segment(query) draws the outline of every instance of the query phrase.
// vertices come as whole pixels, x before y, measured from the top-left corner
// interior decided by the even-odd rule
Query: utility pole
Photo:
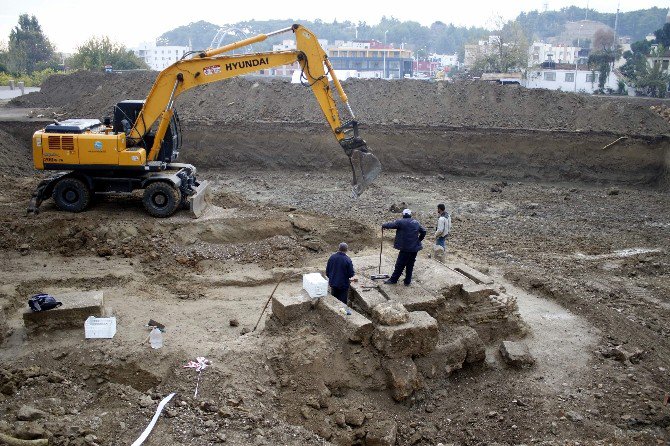
[[[589,4],[589,3],[587,0],[586,7],[585,20],[588,20]]]
[[[387,35],[388,31],[387,29],[384,33],[384,40],[383,59],[383,78],[386,78],[386,59],[387,47],[386,49],[387,43]]]
[[[620,10],[620,3],[619,1],[617,8],[616,17],[615,15],[614,35],[614,40],[613,45],[615,49],[617,45],[618,27],[618,18]]]
[[[575,67],[574,82],[575,82],[574,89],[575,94],[577,91],[577,81],[578,71],[579,53],[581,49],[580,46],[579,42],[579,38],[578,36],[577,43],[577,53],[575,59]]]

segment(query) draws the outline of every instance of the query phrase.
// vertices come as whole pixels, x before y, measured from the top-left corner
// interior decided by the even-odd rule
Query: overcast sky
[[[218,24],[234,23],[239,21],[253,19],[319,19],[329,22],[335,19],[339,20],[364,21],[371,24],[378,23],[382,16],[392,16],[401,20],[414,20],[426,25],[439,21],[468,26],[490,26],[495,15],[500,15],[509,20],[523,11],[543,10],[545,3],[550,10],[572,5],[591,8],[603,12],[615,12],[619,3],[623,12],[656,6],[666,8],[670,7],[670,0],[519,0],[439,1],[424,1],[414,2],[391,0],[382,1],[342,0],[321,2],[262,0],[243,2],[218,1],[214,2],[194,2],[170,0],[137,0],[125,2],[99,2],[87,0],[0,0],[0,41],[7,42],[11,28],[17,24],[18,17],[22,12],[36,16],[46,34],[59,51],[70,52],[93,35],[99,36],[106,35],[116,41],[131,47],[143,41],[152,41],[164,32],[188,23],[203,20]]]

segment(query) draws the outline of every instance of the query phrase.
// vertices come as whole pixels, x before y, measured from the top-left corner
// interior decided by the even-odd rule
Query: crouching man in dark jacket
[[[355,273],[352,261],[346,253],[348,250],[348,246],[345,242],[339,244],[338,252],[334,253],[329,259],[327,263],[326,272],[331,290],[331,294],[346,305],[348,302],[348,293],[350,285],[350,281],[354,280]]]
[[[403,218],[382,225],[382,229],[396,229],[394,246],[399,252],[396,262],[394,271],[390,279],[386,280],[384,284],[396,284],[405,269],[405,275],[404,283],[407,287],[411,284],[413,269],[417,254],[422,248],[421,242],[424,238],[426,234],[425,228],[416,220],[412,218],[411,210],[405,209],[403,212]]]

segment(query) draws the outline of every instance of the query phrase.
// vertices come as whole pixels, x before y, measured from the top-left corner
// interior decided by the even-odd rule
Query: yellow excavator
[[[191,88],[277,66],[299,63],[302,83],[311,88],[334,135],[349,158],[353,173],[352,196],[358,197],[380,173],[382,166],[359,135],[357,122],[346,95],[326,54],[311,31],[298,24],[275,32],[255,36],[214,49],[192,52],[159,73],[146,100],[124,100],[114,107],[113,119],[69,119],[53,123],[34,133],[32,143],[34,165],[36,169],[65,171],[41,182],[32,197],[28,212],[37,213],[42,200],[52,197],[59,209],[79,213],[88,207],[94,194],[125,193],[143,189],[143,206],[153,217],[168,217],[181,207],[189,208],[196,218],[206,209],[207,182],[196,180],[196,169],[193,165],[176,162],[181,146],[181,129],[173,104],[178,96]],[[296,40],[296,50],[239,54],[224,54],[286,32],[293,32]],[[350,119],[343,122],[333,95],[329,76]]]

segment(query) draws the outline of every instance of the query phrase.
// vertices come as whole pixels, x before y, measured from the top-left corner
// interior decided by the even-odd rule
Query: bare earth
[[[312,144],[313,154],[332,153],[326,163],[286,168],[296,148],[280,138],[272,145],[264,123],[241,125],[244,131],[264,152],[226,150],[228,132],[186,120],[189,141],[208,141],[207,147],[183,152],[214,185],[212,207],[202,219],[192,220],[183,213],[162,221],[146,216],[138,196],[103,198],[82,214],[63,214],[48,200],[37,217],[25,217],[26,202],[41,176],[30,169],[29,135],[43,123],[25,119],[15,123],[0,113],[3,188],[0,192],[0,305],[8,330],[0,349],[0,432],[29,437],[49,437],[55,445],[124,445],[135,441],[150,419],[159,400],[177,391],[145,445],[262,444],[373,444],[366,432],[385,423],[396,423],[398,445],[459,444],[635,445],[666,444],[670,439],[670,374],[670,197],[667,192],[667,132],[658,121],[635,127],[638,146],[620,147],[608,159],[570,179],[568,170],[552,176],[533,157],[539,146],[520,147],[514,162],[479,177],[476,171],[487,171],[485,153],[467,161],[467,138],[484,138],[491,131],[482,127],[464,135],[457,166],[446,164],[444,139],[429,128],[370,127],[371,139],[403,134],[423,139],[412,162],[401,162],[402,145],[373,146],[391,166],[359,200],[350,200],[345,158],[331,140]],[[489,345],[485,361],[438,379],[425,379],[425,387],[401,404],[394,401],[386,389],[372,386],[376,373],[365,349],[337,340],[330,328],[313,315],[283,328],[265,314],[256,332],[251,332],[277,280],[283,274],[319,271],[338,242],[349,242],[354,259],[378,254],[381,223],[399,217],[390,206],[409,207],[426,227],[435,227],[434,206],[442,201],[453,214],[453,234],[448,240],[449,259],[463,261],[488,274],[518,299],[519,310],[529,329],[525,339],[537,362],[531,369],[509,369]],[[61,293],[74,290],[104,290],[108,311],[117,317],[118,331],[113,340],[85,340],[82,330],[27,334],[20,319],[28,297],[38,292]],[[150,317],[166,325],[165,347],[152,351],[145,326]],[[203,372],[195,399],[196,372],[181,366],[200,355],[214,363]],[[363,426],[337,425],[336,415],[358,410],[366,415]],[[600,151],[603,142],[630,129],[622,125],[615,135],[590,134],[581,144]],[[26,404],[45,412],[35,421],[17,420],[19,409]],[[390,270],[394,256],[391,235],[385,234],[383,269]],[[638,159],[655,160],[640,171],[649,176],[642,182],[629,173]],[[555,135],[538,137],[547,153],[582,149],[548,145]],[[417,276],[432,261],[426,248],[417,261]],[[336,374],[344,384],[324,390],[323,383]],[[493,150],[507,143],[493,135],[486,142]],[[279,286],[283,290],[300,288],[296,277]],[[510,161],[511,143],[496,159]],[[323,133],[303,124],[295,133]],[[620,113],[642,113],[636,104],[632,112],[619,102]]]

